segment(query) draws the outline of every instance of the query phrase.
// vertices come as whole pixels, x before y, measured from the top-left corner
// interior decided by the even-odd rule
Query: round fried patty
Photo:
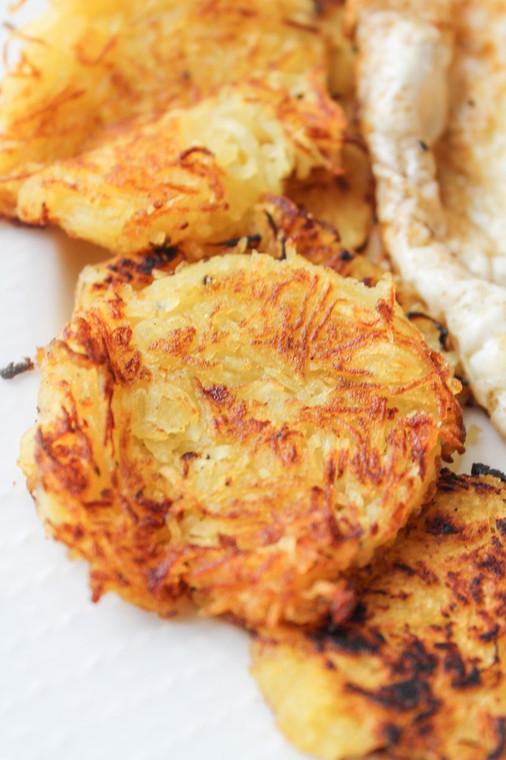
[[[298,748],[324,760],[371,758],[386,760],[494,760],[506,757],[506,602],[504,579],[506,572],[506,483],[493,476],[464,476],[443,472],[435,499],[399,535],[398,540],[362,573],[357,587],[361,598],[352,618],[343,625],[326,625],[310,630],[288,625],[259,634],[253,642],[253,673],[276,715],[279,727]]]
[[[393,539],[412,511],[431,495],[442,454],[461,448],[463,432],[460,409],[453,395],[459,387],[441,356],[431,350],[397,305],[389,278],[372,288],[314,265],[288,250],[286,260],[278,261],[264,254],[218,256],[196,264],[179,266],[175,274],[159,271],[129,283],[113,277],[105,290],[100,268],[96,270],[100,286],[39,358],[43,377],[37,425],[24,438],[21,462],[40,513],[50,533],[89,561],[94,598],[111,589],[135,603],[164,615],[173,614],[178,597],[189,594],[208,614],[228,614],[250,626],[275,624],[282,619],[302,623],[349,616],[355,601],[344,580],[348,568],[368,562],[376,548]],[[87,293],[92,292],[93,269],[86,270]]]

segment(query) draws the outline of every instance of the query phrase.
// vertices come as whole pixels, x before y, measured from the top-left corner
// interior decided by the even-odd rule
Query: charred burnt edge
[[[481,561],[476,563],[478,568],[488,570],[492,574],[499,578],[504,578],[505,574],[505,565],[504,561],[493,555],[489,554]]]
[[[444,649],[445,653],[443,661],[443,670],[448,673],[452,672],[454,675],[453,685],[466,679],[466,674],[465,663],[456,644],[453,642],[448,642],[445,644],[436,644],[435,646],[438,648]]]
[[[402,652],[399,662],[393,668],[394,672],[401,673],[406,671],[417,675],[423,673],[429,675],[433,673],[437,666],[438,660],[436,656],[428,651],[422,641],[414,635],[409,645]]]
[[[278,228],[274,219],[270,212],[266,210],[264,210],[265,215],[267,219],[269,226],[274,235],[277,236],[278,230]]]
[[[441,700],[431,697],[428,708],[417,715],[415,717],[413,722],[416,724],[426,720],[434,715],[438,710],[441,706]],[[420,733],[424,733],[430,727],[426,725]]]
[[[453,472],[446,468],[441,469],[441,476],[438,485],[438,490],[446,492],[454,492],[458,489],[469,491],[471,479],[466,475],[460,475]]]
[[[499,479],[503,482],[506,482],[506,474],[496,468],[493,468],[485,464],[480,462],[472,463],[471,474],[472,476],[489,475],[495,477]]]
[[[307,638],[315,645],[318,651],[322,651],[327,647],[331,647],[352,654],[377,654],[381,646],[385,641],[382,635],[379,633],[374,634],[373,638],[368,638],[351,626],[340,626],[330,623],[326,627],[311,631],[306,633]]]
[[[494,750],[488,754],[486,760],[498,760],[506,755],[506,717],[502,716],[497,718],[495,724],[498,742]]]
[[[443,535],[453,535],[461,533],[462,529],[452,524],[450,520],[439,513],[434,519],[426,519],[425,524],[425,528],[426,532],[434,536]]]
[[[416,571],[411,567],[405,563],[397,562],[393,564],[394,568],[403,572],[410,577],[412,577],[416,575]]]
[[[363,623],[367,618],[367,608],[364,603],[359,601],[357,604],[349,621],[351,623]]]
[[[424,140],[419,140],[419,144],[421,149],[424,151],[428,151],[429,149],[428,145],[427,144]]]
[[[340,252],[339,256],[341,260],[346,262],[354,260],[355,257],[353,253],[346,249],[344,249]]]
[[[262,239],[260,234],[256,234],[241,236],[236,237],[214,243],[211,245],[216,246],[235,247],[241,240],[245,239],[247,243],[247,248],[251,247],[260,243]]]
[[[501,534],[501,535],[506,537],[506,518],[502,519],[503,518],[500,518],[496,519],[496,524],[497,528]]]
[[[35,367],[33,360],[26,356],[22,361],[16,362],[11,362],[3,368],[0,369],[0,377],[5,380],[9,380],[12,379],[18,375],[23,373],[34,369]]]
[[[481,675],[479,669],[474,665],[469,672],[462,678],[457,678],[452,681],[451,685],[455,688],[466,688],[477,685],[481,685]]]
[[[153,269],[173,261],[179,253],[179,248],[173,245],[166,247],[153,247],[151,254],[145,256],[137,266],[138,270],[145,274],[150,275],[152,274]]]
[[[418,318],[423,318],[428,320],[432,322],[439,332],[439,341],[440,345],[443,350],[448,350],[447,341],[449,336],[449,332],[447,328],[442,323],[428,315],[423,312],[417,311],[410,311],[406,313],[406,317],[410,320]]]
[[[198,453],[194,451],[188,451],[184,453],[183,453],[181,457],[185,461],[194,459],[199,457]]]
[[[471,595],[476,604],[481,604],[483,599],[483,591],[482,589],[483,575],[479,574],[471,580],[470,587]]]
[[[399,712],[407,712],[415,709],[419,707],[423,704],[428,704],[432,707],[435,703],[430,687],[426,681],[414,675],[413,677],[384,686],[382,686],[375,691],[371,691],[352,683],[347,684],[348,690],[361,695],[372,701]]]
[[[107,268],[112,272],[120,274],[124,277],[129,281],[133,279],[132,273],[127,270],[136,268],[136,264],[132,259],[126,258],[122,258],[118,264],[109,264]],[[106,282],[110,283],[112,279],[110,276],[106,279]]]
[[[465,606],[470,606],[470,595],[468,594],[459,571],[448,571],[446,577],[448,582],[447,587],[451,588],[454,598]],[[452,613],[456,608],[457,604],[455,600],[449,604],[449,609]]]
[[[388,723],[383,726],[383,734],[387,742],[389,747],[392,747],[399,743],[402,736],[402,729],[397,725],[393,723]]]
[[[363,253],[366,249],[369,241],[370,239],[370,235],[367,235],[363,243],[362,243],[354,248],[354,251],[355,255]]]

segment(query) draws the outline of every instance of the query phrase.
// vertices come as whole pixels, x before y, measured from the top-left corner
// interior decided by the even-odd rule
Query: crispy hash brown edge
[[[18,62],[3,80],[0,146],[0,211],[31,225],[61,225],[69,234],[95,242],[117,253],[129,254],[149,250],[150,245],[172,244],[201,235],[202,241],[237,234],[248,210],[262,192],[281,192],[289,175],[307,176],[313,166],[327,169],[331,175],[341,172],[340,155],[345,116],[329,90],[331,54],[341,59],[335,33],[329,33],[330,17],[339,17],[334,8],[317,8],[313,3],[255,0],[246,12],[231,0],[193,0],[186,5],[155,0],[146,6],[128,0],[86,4],[76,13],[77,2],[55,3],[41,20],[15,36],[21,49]]]
[[[395,544],[380,555],[358,580],[359,603],[351,620],[342,625],[308,629],[289,627],[257,634],[252,641],[253,674],[277,718],[278,726],[298,748],[327,760],[368,757],[396,760],[441,760],[452,757],[461,760],[497,760],[506,756],[506,546],[506,482],[490,475],[464,476],[443,471],[434,500],[400,532]]]

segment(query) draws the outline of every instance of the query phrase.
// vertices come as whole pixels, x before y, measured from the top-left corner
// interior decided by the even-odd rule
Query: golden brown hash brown
[[[345,145],[344,158],[351,178],[348,183],[346,174],[329,190],[328,181],[314,177],[314,184],[308,185],[309,203],[299,206],[285,196],[268,195],[251,209],[251,222],[243,231],[243,236],[212,243],[185,240],[180,246],[154,247],[150,253],[116,257],[81,273],[76,295],[78,308],[86,307],[96,296],[98,292],[106,290],[112,283],[129,282],[134,289],[139,289],[152,281],[153,270],[171,272],[184,260],[197,260],[227,253],[242,253],[253,248],[262,253],[267,253],[277,259],[283,259],[290,245],[312,263],[330,267],[341,275],[354,278],[371,287],[384,277],[386,269],[381,259],[378,263],[369,255],[361,253],[364,243],[368,245],[372,226],[371,182],[369,173],[365,171],[363,149],[354,148],[348,152]],[[411,290],[398,282],[396,286],[396,298],[409,319],[416,325],[432,348],[442,353],[453,374],[463,381],[464,386],[458,397],[461,404],[469,393],[455,349],[445,325],[431,318]],[[320,218],[310,212],[311,207]]]
[[[506,757],[506,483],[492,476],[458,476],[444,470],[435,499],[400,532],[396,542],[364,571],[358,584],[359,604],[348,623],[307,630],[289,626],[260,635],[252,642],[253,673],[277,717],[279,727],[297,747],[327,760],[370,756],[392,760],[496,760]]]
[[[21,463],[47,530],[89,561],[94,598],[112,589],[141,606],[170,616],[180,595],[191,596],[207,614],[229,614],[249,625],[318,621],[330,614],[336,621],[349,614],[354,595],[346,589],[342,573],[351,566],[368,562],[376,548],[393,539],[412,511],[426,499],[437,476],[441,451],[460,450],[463,433],[461,412],[452,392],[459,388],[441,357],[432,351],[396,305],[392,283],[386,280],[371,288],[311,264],[288,250],[286,261],[260,254],[220,256],[181,268],[174,276],[154,270],[151,284],[125,283],[120,276],[90,299],[92,269],[88,269],[87,308],[78,309],[61,336],[39,355],[43,376],[37,425],[24,439]]]
[[[331,42],[314,4],[308,0],[255,0],[244,5],[231,0],[195,0],[182,4],[173,0],[81,2],[56,0],[44,18],[20,33],[21,58],[2,84],[0,155],[0,211],[31,224],[58,224],[69,232],[120,253],[143,251],[154,245],[178,243],[187,238],[216,241],[239,232],[250,207],[263,192],[281,193],[288,177],[306,178],[315,167],[338,173],[344,114],[329,93]]]
[[[355,198],[357,214],[351,213],[339,220],[339,230],[325,219],[319,219],[284,196],[267,195],[251,208],[251,222],[243,231],[243,235],[212,243],[204,241],[187,240],[176,246],[153,247],[149,253],[133,254],[129,256],[117,256],[91,268],[85,268],[79,278],[76,296],[76,308],[87,307],[100,292],[107,290],[113,283],[115,288],[121,283],[129,283],[136,291],[153,281],[153,272],[159,271],[170,273],[184,261],[199,260],[229,253],[243,253],[253,250],[268,254],[276,259],[285,259],[289,249],[294,249],[311,263],[330,267],[341,275],[361,280],[368,285],[374,285],[385,276],[385,270],[349,246],[359,231],[361,241],[368,236],[368,225],[363,216],[362,192],[366,189],[359,183],[345,192]],[[424,327],[425,321],[420,321],[417,325],[419,329]]]

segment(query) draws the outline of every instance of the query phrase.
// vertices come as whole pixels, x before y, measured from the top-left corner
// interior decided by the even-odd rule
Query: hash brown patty
[[[453,396],[460,386],[439,354],[432,351],[398,306],[390,278],[371,288],[308,262],[287,248],[287,259],[278,261],[264,254],[216,256],[207,261],[178,267],[173,275],[156,269],[140,282],[113,279],[104,291],[103,268],[96,269],[100,288],[92,299],[93,269],[88,268],[86,307],[78,308],[63,333],[38,355],[42,374],[38,422],[23,440],[21,462],[46,530],[90,563],[94,599],[113,589],[132,602],[163,615],[172,614],[181,595],[193,598],[206,614],[227,614],[250,626],[275,625],[280,619],[303,623],[347,617],[355,601],[342,576],[351,567],[369,562],[376,548],[392,540],[407,519],[431,495],[442,457],[462,448],[463,431],[460,407]]]
[[[293,626],[260,635],[253,643],[253,673],[277,717],[279,727],[297,747],[326,760],[367,757],[395,760],[492,760],[506,757],[506,598],[504,580],[506,572],[506,483],[492,476],[458,476],[444,470],[434,500],[400,532],[396,542],[365,570],[357,587],[360,601],[350,622],[304,631]]]

